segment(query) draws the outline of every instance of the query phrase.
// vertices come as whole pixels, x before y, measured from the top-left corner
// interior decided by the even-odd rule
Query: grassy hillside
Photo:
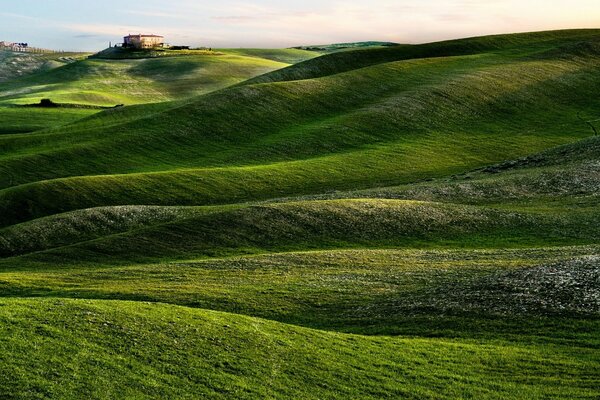
[[[520,53],[517,58],[488,54],[387,63],[318,79],[263,85],[249,85],[215,92],[139,120],[113,125],[108,111],[80,129],[77,124],[65,129],[36,135],[3,138],[1,145],[8,150],[2,156],[0,184],[6,188],[0,195],[4,209],[27,217],[47,215],[46,207],[54,212],[104,205],[143,204],[204,204],[228,203],[323,191],[406,183],[458,173],[589,136],[591,131],[577,116],[580,111],[594,116],[598,83],[596,52],[584,58],[531,59]],[[24,200],[37,198],[35,208],[23,204]],[[42,170],[35,168],[41,161],[46,167]]]
[[[44,108],[25,108],[15,106],[5,107],[0,106],[0,135],[29,133],[35,131],[42,130],[52,126],[60,126],[74,122],[97,113],[99,109],[71,108],[52,109]]]
[[[0,110],[13,119],[0,136],[0,392],[11,398],[259,398],[483,398],[498,399],[595,398],[599,396],[600,238],[600,142],[585,121],[600,118],[600,31],[585,30],[506,35],[420,45],[347,50],[311,58],[302,50],[229,50],[210,55],[118,60],[91,59],[3,84],[4,104],[26,103],[44,95],[65,103],[133,104],[103,111],[71,108],[44,109],[10,106]],[[298,64],[243,81],[247,78],[301,60]]]
[[[81,59],[87,56],[87,53],[58,52],[54,53],[28,53],[0,50],[0,82],[6,81],[35,73],[49,70],[63,66]]]
[[[332,398],[396,396],[410,398],[438,398],[441,392],[453,397],[504,398],[508,397],[541,398],[548,396],[581,397],[594,396],[595,355],[590,349],[553,347],[551,356],[540,346],[507,345],[500,343],[483,346],[468,341],[369,337],[322,332],[241,316],[162,305],[122,302],[2,300],[1,335],[12,339],[2,343],[0,385],[10,384],[9,397],[20,397],[26,392],[32,397],[76,398],[81,395],[98,398],[131,397],[145,398],[168,397],[254,398],[259,397],[288,398]],[[535,377],[527,373],[533,361],[543,361]],[[21,358],[34,347],[38,349],[33,357]],[[570,377],[588,375],[587,379],[578,380]],[[86,383],[80,377],[95,377]],[[449,362],[455,365],[451,372],[447,368]],[[564,378],[554,379],[559,374]]]
[[[477,54],[490,52],[516,55],[525,51],[532,54],[545,52],[560,46],[568,46],[585,42],[597,42],[599,30],[567,30],[516,34],[510,35],[497,35],[415,45],[402,45],[360,49],[360,52],[355,51],[334,53],[313,61],[298,64],[276,72],[252,79],[248,83],[284,81],[315,78],[391,61],[420,58],[443,57]],[[561,55],[559,51],[555,56]]]
[[[177,57],[154,58],[142,55],[137,58],[109,58],[95,57],[87,59],[68,57],[56,53],[55,58],[70,61],[57,64],[56,68],[34,68],[38,60],[49,59],[50,55],[39,55],[23,56],[18,65],[38,73],[18,78],[16,74],[3,83],[0,78],[0,134],[26,133],[47,128],[61,126],[98,112],[98,110],[50,110],[46,109],[24,110],[12,106],[37,103],[44,98],[49,98],[56,103],[112,107],[119,104],[129,105],[134,104],[163,102],[182,99],[220,89],[240,82],[257,75],[284,67],[290,63],[316,56],[313,52],[293,50],[251,51],[232,50],[218,53],[199,52],[187,54],[179,52]],[[9,62],[3,65],[13,65]]]
[[[574,208],[594,210],[598,203],[600,180],[600,166],[597,161],[600,157],[600,138],[592,137],[575,143],[555,148],[516,160],[512,160],[454,176],[415,184],[354,191],[344,191],[314,196],[306,196],[302,199],[369,198],[407,199],[492,206],[499,208],[516,210],[559,211],[570,210]]]
[[[240,82],[250,77],[285,66],[284,64],[262,58],[241,56],[234,54],[211,54],[174,57],[121,60],[88,59],[40,74],[0,84],[0,103],[21,104],[34,103],[43,98],[50,98],[57,103],[73,103],[98,105],[133,104],[171,100],[205,93]]]
[[[200,214],[129,233],[118,234],[87,242],[42,254],[33,254],[33,259],[45,259],[57,257],[61,263],[110,260],[117,262],[132,260],[146,261],[150,258],[188,258],[213,255],[341,247],[419,247],[424,246],[503,247],[543,244],[595,244],[600,236],[598,225],[600,217],[597,213],[574,215],[568,221],[556,216],[532,213],[503,212],[472,207],[392,200],[337,200],[339,201],[289,203],[228,210],[215,209]],[[61,243],[50,238],[45,242],[28,243],[22,236],[25,229],[26,237],[33,238],[32,232],[44,228],[30,223],[28,229],[24,226],[3,232],[5,245],[2,253],[9,255],[45,247],[54,247]],[[90,210],[73,217],[75,228],[91,224],[87,220],[98,218]],[[52,224],[59,233],[70,228]],[[97,235],[102,226],[92,228],[91,235]],[[72,240],[78,241],[85,240],[85,236],[76,235]],[[143,219],[135,222],[133,226],[141,229]],[[124,222],[112,221],[118,226],[130,221],[127,217]],[[68,239],[62,234],[58,237],[63,241]],[[46,230],[50,221],[45,221]],[[583,226],[583,220],[590,221]],[[120,227],[125,230],[131,226]]]
[[[339,43],[320,45],[311,45],[294,47],[294,49],[303,50],[314,51],[312,52],[328,53],[340,51],[350,50],[366,48],[381,47],[388,47],[397,46],[397,43],[387,42],[369,41],[364,42],[359,42]]]
[[[229,54],[233,54],[243,56],[256,57],[275,61],[288,64],[294,64],[315,58],[324,53],[317,51],[310,51],[299,49],[289,48],[291,49],[261,49],[241,48],[239,49],[218,49],[217,51]]]

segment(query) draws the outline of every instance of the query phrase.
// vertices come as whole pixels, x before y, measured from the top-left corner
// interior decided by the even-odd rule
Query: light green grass
[[[166,101],[205,93],[237,83],[254,76],[285,66],[286,64],[259,58],[224,54],[222,55],[193,55],[181,57],[154,58],[130,60],[111,60],[89,59],[70,64],[44,73],[0,84],[0,102],[16,104],[36,103],[42,98],[49,98],[58,103],[72,103],[111,106],[118,104],[131,104]]]
[[[238,49],[219,49],[218,51],[223,53],[262,58],[288,64],[293,64],[315,58],[323,54],[317,51],[309,51],[298,49],[264,49],[242,48]]]
[[[150,398],[258,398],[379,398],[388,396],[408,398],[519,398],[540,399],[554,396],[566,398],[597,396],[597,353],[593,348],[495,343],[454,340],[365,337],[317,331],[234,315],[155,304],[70,300],[1,300],[0,335],[8,340],[0,342],[0,384],[8,396],[13,397],[109,398],[121,397]]]
[[[60,113],[54,110],[9,109],[2,106],[30,104],[38,103],[42,98],[49,98],[56,103],[78,104],[100,106],[114,106],[118,104],[132,104],[162,102],[189,97],[220,89],[240,82],[244,80],[289,65],[255,55],[245,55],[236,50],[230,53],[206,54],[201,53],[183,54],[178,57],[127,59],[84,59],[80,56],[76,59],[71,57],[65,62],[55,68],[37,68],[37,74],[29,74],[17,80],[15,75],[5,83],[0,83],[0,132],[26,132],[60,126],[67,122],[75,121],[75,112],[70,109],[59,111],[66,117],[58,121],[54,115]],[[36,59],[48,59],[49,55],[26,56],[19,62],[33,68]],[[65,55],[57,54],[52,57],[63,59]],[[77,111],[83,116],[84,111]],[[93,113],[88,110],[85,115]],[[288,52],[281,50],[282,55]]]

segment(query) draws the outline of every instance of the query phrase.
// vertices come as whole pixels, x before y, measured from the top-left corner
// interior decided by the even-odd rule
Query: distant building
[[[164,37],[157,35],[151,35],[140,34],[136,35],[129,35],[124,37],[123,47],[129,48],[142,49],[148,49],[160,47],[164,46]]]
[[[0,41],[0,49],[8,50],[16,52],[23,52],[28,51],[28,44],[26,43],[17,43],[4,41]]]

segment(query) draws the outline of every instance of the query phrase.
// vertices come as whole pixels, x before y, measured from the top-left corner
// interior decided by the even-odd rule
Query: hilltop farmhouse
[[[123,47],[127,48],[144,49],[149,49],[164,46],[164,37],[159,35],[155,35],[141,34],[133,35],[129,35],[124,37]]]

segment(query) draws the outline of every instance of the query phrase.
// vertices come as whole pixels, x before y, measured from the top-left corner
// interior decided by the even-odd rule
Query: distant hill
[[[31,74],[56,68],[74,62],[88,55],[86,53],[73,53],[69,52],[49,53],[34,53],[16,52],[0,50],[0,82],[2,82]]]
[[[307,79],[316,78],[379,64],[403,60],[461,56],[494,52],[526,52],[531,55],[548,51],[554,51],[554,58],[566,51],[564,46],[571,47],[583,42],[584,43],[594,42],[598,36],[598,30],[567,30],[563,31],[555,31],[486,36],[414,45],[400,45],[381,47],[363,47],[348,51],[338,51],[312,60],[308,60],[248,81],[247,83],[258,83]],[[579,51],[579,49],[571,48],[567,52]]]
[[[181,50],[161,49],[153,49],[139,50],[117,47],[113,47],[102,50],[89,58],[98,59],[105,59],[109,60],[114,59],[138,59],[157,58],[187,56],[214,56],[235,55],[247,57],[251,57],[279,62],[289,64],[293,64],[319,56],[321,52],[296,49],[255,49],[249,48],[227,49],[185,49]]]
[[[236,49],[219,49],[218,51],[228,54],[235,54],[266,59],[289,64],[294,64],[317,57],[323,54],[323,52],[315,51],[311,51],[293,48],[287,49],[264,49],[242,48]]]
[[[111,47],[105,49],[90,56],[90,58],[97,59],[136,59],[155,58],[181,56],[196,55],[220,55],[221,53],[207,49],[196,49],[174,50],[158,48],[156,49],[137,49],[118,47]]]
[[[288,66],[292,63],[306,60],[319,55],[313,52],[287,49],[276,50],[226,49],[212,51],[204,50],[189,50],[168,52],[142,51],[128,51],[118,48],[109,48],[85,59],[72,59],[60,56],[39,58],[55,67],[38,65],[35,57],[10,55],[12,61],[32,69],[38,66],[37,74],[0,83],[0,104],[27,104],[36,103],[43,98],[49,98],[58,103],[76,103],[105,106],[112,106],[116,104],[135,104],[175,100],[205,93],[241,82],[253,77]]]
[[[57,103],[78,105],[111,107],[120,104],[129,105],[143,103],[152,103],[179,100],[220,89],[242,82],[250,78],[302,61],[319,56],[317,52],[292,49],[222,49],[213,51],[201,50],[188,50],[167,52],[143,51],[128,51],[118,48],[109,48],[86,59],[84,55],[11,53],[0,53],[7,61],[0,64],[0,71],[6,71],[7,80],[0,83],[0,134],[29,132],[74,121],[98,111],[81,109],[58,110],[41,108],[22,110],[13,106],[38,103],[41,99],[48,98]]]
[[[340,51],[344,50],[374,47],[387,47],[398,46],[398,43],[389,42],[369,41],[361,42],[338,43],[334,44],[318,45],[298,46],[292,48],[303,50],[313,51],[326,53]]]

